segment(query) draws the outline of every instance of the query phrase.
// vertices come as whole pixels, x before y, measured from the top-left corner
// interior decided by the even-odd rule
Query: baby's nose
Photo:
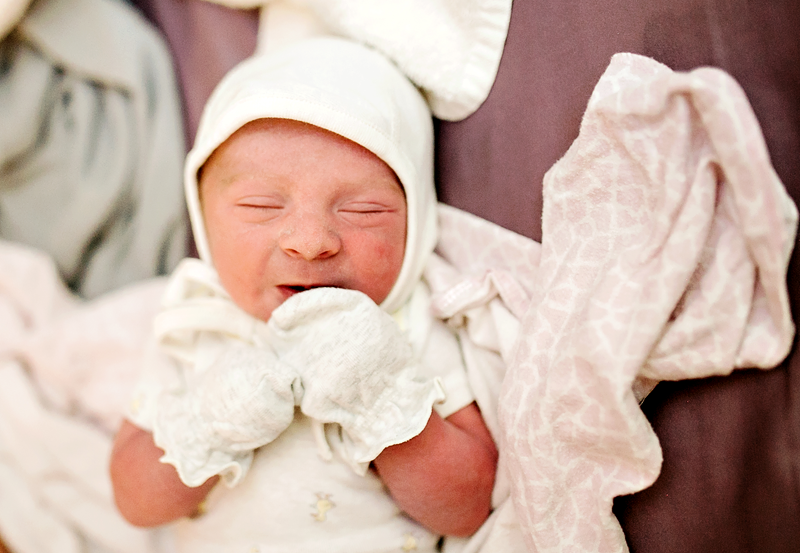
[[[296,216],[282,232],[279,240],[281,249],[292,257],[305,259],[309,261],[313,260],[330,258],[338,253],[341,247],[341,239],[329,223],[322,218],[306,214]]]

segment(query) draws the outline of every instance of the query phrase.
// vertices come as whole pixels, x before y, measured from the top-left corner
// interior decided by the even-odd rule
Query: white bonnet
[[[213,151],[237,130],[250,121],[263,118],[282,118],[300,121],[331,131],[361,145],[382,159],[396,174],[405,190],[408,216],[405,256],[398,280],[381,306],[390,313],[401,306],[416,285],[437,239],[436,199],[433,178],[433,137],[431,113],[423,97],[410,81],[384,56],[360,44],[337,38],[323,37],[302,41],[269,54],[251,58],[240,64],[225,76],[209,99],[201,118],[194,146],[187,156],[184,180],[187,203],[200,259],[212,264],[199,203],[197,173]]]

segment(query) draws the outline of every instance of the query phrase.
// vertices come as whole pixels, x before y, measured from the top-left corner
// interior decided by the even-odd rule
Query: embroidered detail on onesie
[[[317,493],[316,492],[317,502],[311,506],[316,509],[317,513],[311,513],[311,515],[317,522],[324,522],[327,518],[327,512],[337,505],[330,500],[331,494]]]
[[[416,551],[418,550],[416,537],[411,534],[404,534],[404,543],[401,550],[405,552]]]

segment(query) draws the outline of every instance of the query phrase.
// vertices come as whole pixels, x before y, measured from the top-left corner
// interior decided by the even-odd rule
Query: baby
[[[488,516],[498,453],[469,389],[456,337],[428,313],[429,293],[421,275],[436,242],[436,204],[433,184],[431,115],[421,94],[387,59],[369,49],[341,39],[314,39],[241,64],[222,81],[206,106],[194,148],[187,157],[185,179],[187,200],[201,260],[186,259],[170,279],[155,331],[163,356],[147,367],[112,452],[111,473],[118,508],[133,525],[153,526],[175,521],[175,539],[179,551],[365,552],[436,551],[440,535],[471,535]]]

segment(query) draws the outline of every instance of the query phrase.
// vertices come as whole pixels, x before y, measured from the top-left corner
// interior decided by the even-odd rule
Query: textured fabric
[[[503,381],[519,335],[521,318],[530,304],[540,260],[541,248],[540,244],[487,221],[448,206],[439,205],[441,232],[436,251],[424,273],[431,290],[431,312],[457,333],[469,381],[485,422],[496,443],[501,443],[502,434],[498,418],[498,401]],[[523,553],[526,549],[523,534],[512,502],[505,453],[501,447],[492,500],[493,514],[471,538],[446,538],[443,551],[450,553],[502,552],[507,553]]]
[[[203,115],[194,147],[187,156],[184,179],[186,196],[196,244],[202,260],[211,263],[198,195],[197,172],[215,149],[244,124],[259,118],[285,118],[305,122],[338,134],[368,149],[382,160],[394,171],[404,188],[407,204],[407,224],[405,256],[397,281],[382,305],[388,312],[395,311],[407,300],[417,283],[436,240],[436,204],[433,180],[432,119],[424,99],[402,73],[381,55],[361,45],[340,39],[318,38],[302,42],[269,55],[250,58],[226,75],[210,98]]]
[[[424,91],[433,112],[437,117],[448,120],[463,119],[475,111],[486,98],[494,80],[507,33],[511,6],[511,0],[409,0],[376,3],[368,0],[211,0],[235,8],[262,8],[258,50],[265,53],[311,36],[329,35],[342,36],[377,49],[393,61],[418,86]]]
[[[298,412],[296,419],[284,433],[258,452],[243,484],[234,488],[218,486],[211,491],[205,503],[206,510],[204,516],[180,521],[173,528],[179,551],[189,553],[226,553],[230,551],[258,551],[267,553],[394,553],[405,549],[424,553],[435,553],[438,537],[402,514],[375,473],[371,471],[364,476],[357,475],[344,461],[338,449],[339,440],[331,425],[325,437],[333,445],[333,457],[329,462],[317,455],[317,440],[310,420]]]
[[[272,441],[292,423],[299,379],[298,374],[279,361],[269,349],[241,346],[224,349],[200,374],[190,373],[186,375],[187,385],[179,390],[162,394],[158,399],[158,410],[153,433],[154,441],[166,454],[160,460],[175,466],[182,481],[190,486],[199,486],[216,474],[222,474],[230,485],[238,483],[250,459],[253,450]]]
[[[114,435],[144,359],[143,350],[164,284],[163,280],[148,281],[88,303],[78,302],[65,288],[52,261],[46,254],[11,243],[0,241],[0,382],[0,534],[14,553],[165,553],[171,550],[163,532],[133,528],[115,509],[107,467]]]
[[[46,0],[35,4],[14,32],[0,43],[0,121],[0,237],[37,247],[49,253],[56,261],[64,280],[77,292],[89,298],[133,281],[168,272],[186,252],[186,225],[180,190],[180,171],[182,154],[180,113],[172,70],[165,48],[153,30],[131,8],[113,0]]]
[[[161,460],[174,466],[183,482],[190,486],[198,486],[214,475],[221,474],[229,486],[237,484],[247,472],[255,449],[272,441],[291,424],[302,390],[297,372],[278,360],[270,345],[260,338],[265,326],[237,308],[222,288],[215,272],[203,262],[189,258],[183,261],[173,273],[163,294],[161,310],[154,321],[156,347],[168,357],[157,354],[148,359],[128,414],[132,421],[152,431],[154,441],[165,453]]]
[[[256,449],[274,440],[291,423],[296,405],[319,426],[324,423],[339,423],[348,442],[347,463],[363,476],[369,462],[386,447],[409,439],[424,429],[434,404],[444,417],[472,402],[454,336],[436,326],[428,312],[428,296],[421,292],[392,318],[361,293],[324,288],[282,305],[267,324],[238,309],[222,287],[214,270],[198,259],[185,259],[171,276],[154,327],[159,347],[170,359],[165,363],[151,358],[135,394],[129,416],[137,425],[153,431],[155,443],[167,452],[162,460],[175,466],[184,482],[195,487],[216,474],[223,474],[230,486],[238,484],[247,472]],[[433,368],[433,377],[428,368],[418,376],[417,365],[421,361]],[[453,389],[447,397],[442,391],[442,382]],[[348,338],[362,335],[347,348]],[[323,454],[330,447],[322,441]]]
[[[795,237],[797,211],[771,166],[758,124],[738,83],[722,71],[708,68],[679,74],[648,58],[623,53],[615,56],[592,96],[577,141],[545,177],[542,255],[534,296],[521,324],[521,338],[503,384],[500,402],[500,418],[514,504],[529,548],[536,551],[627,551],[624,535],[610,511],[614,496],[633,493],[653,484],[661,467],[661,451],[656,437],[639,408],[637,390],[648,390],[656,380],[675,380],[730,373],[734,368],[770,368],[783,361],[795,336],[784,278]]]
[[[155,31],[123,2],[99,0],[41,0],[32,5],[22,21],[0,42],[0,235],[0,388],[3,392],[0,413],[0,535],[14,553],[154,552],[168,551],[156,532],[136,529],[123,520],[114,506],[107,467],[112,435],[121,420],[120,401],[129,396],[141,359],[141,338],[147,334],[161,286],[145,285],[128,294],[107,296],[91,305],[82,304],[62,285],[66,280],[74,292],[90,297],[169,270],[184,255],[187,227],[181,198],[180,173],[182,155],[180,111],[168,54]],[[4,2],[0,19],[10,15]]]
[[[678,71],[703,66],[718,66],[735,77],[746,93],[761,127],[775,169],[795,202],[800,202],[800,21],[800,4],[794,0],[745,1],[741,0],[601,0],[581,3],[517,0],[513,4],[508,37],[495,84],[487,100],[475,114],[459,123],[441,122],[437,126],[437,184],[440,200],[541,241],[542,177],[575,140],[590,93],[614,53],[624,51],[648,55]],[[644,553],[794,552],[800,539],[800,400],[800,352],[796,346],[781,367],[768,371],[742,370],[723,377],[660,383],[641,406],[658,436],[664,457],[661,473],[653,486],[633,495],[616,498],[614,507],[632,551]],[[796,247],[786,280],[796,321],[800,312],[800,266]]]
[[[334,423],[341,426],[349,461],[364,475],[369,465],[386,447],[405,442],[418,435],[426,426],[436,403],[446,399],[440,380],[421,377],[417,368],[412,347],[394,319],[382,310],[366,295],[358,291],[321,287],[290,297],[274,311],[267,325],[280,360],[299,372],[303,391],[300,407],[303,414],[324,423]]]

